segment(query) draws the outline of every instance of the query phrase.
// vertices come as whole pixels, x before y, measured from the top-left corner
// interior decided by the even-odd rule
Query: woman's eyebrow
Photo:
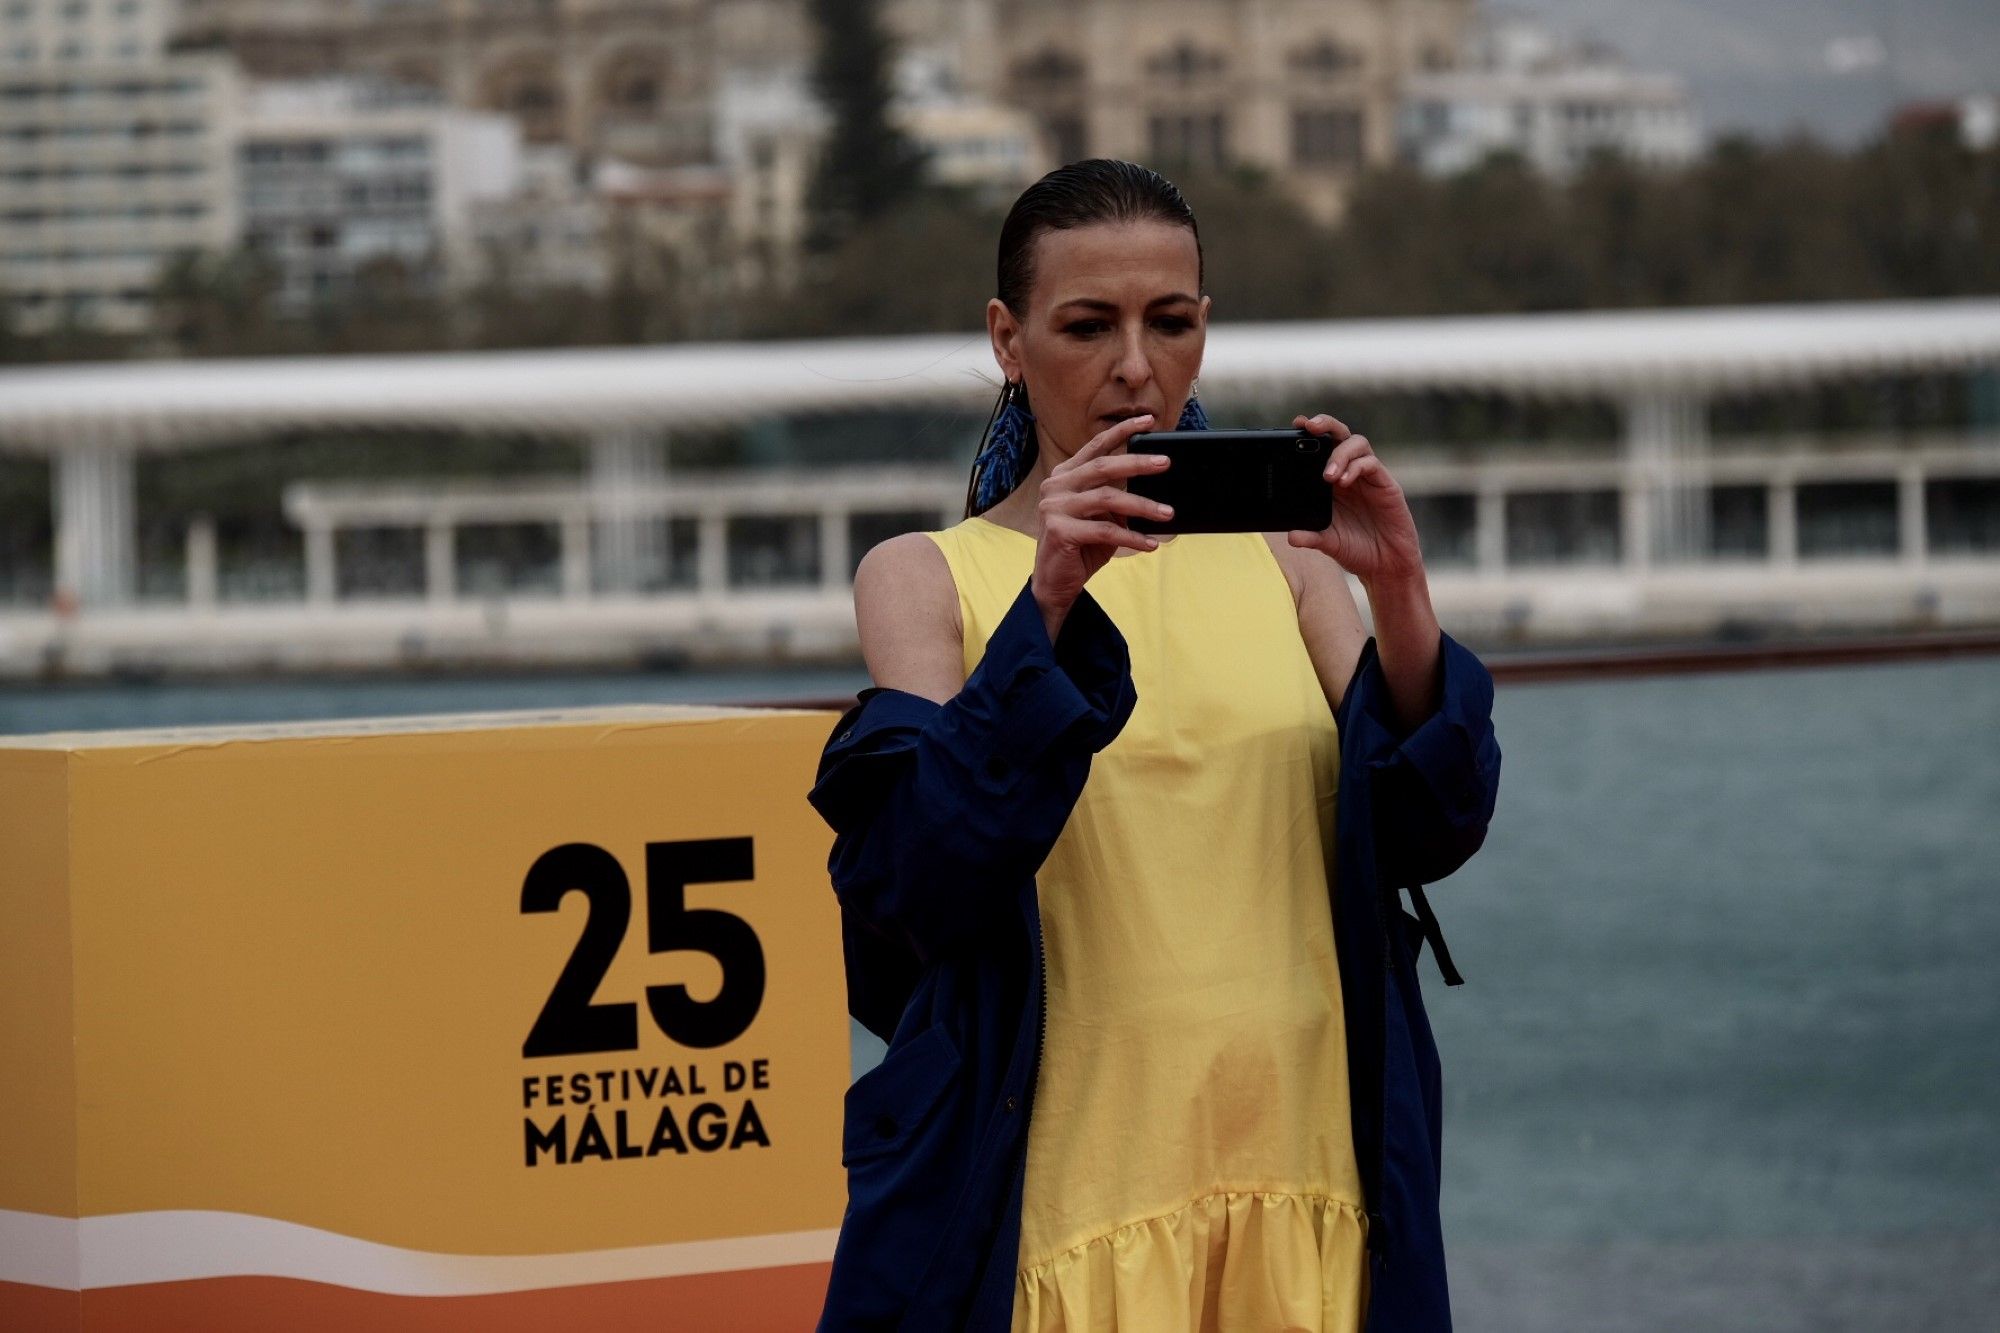
[[[1116,303],[1094,298],[1073,298],[1059,304],[1055,309],[1064,310],[1074,306],[1096,311],[1114,312],[1119,308]],[[1176,292],[1157,297],[1148,303],[1148,309],[1170,304],[1189,303],[1198,303],[1198,298],[1186,293]]]

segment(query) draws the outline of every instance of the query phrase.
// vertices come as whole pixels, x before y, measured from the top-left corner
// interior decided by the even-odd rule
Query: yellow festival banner
[[[798,1330],[814,1322],[844,1200],[838,1136],[849,1058],[837,910],[825,873],[831,834],[804,800],[833,714],[806,710],[640,707],[270,727],[0,738],[0,1058],[7,1134],[0,1152],[0,1328],[118,1330],[536,1329]]]

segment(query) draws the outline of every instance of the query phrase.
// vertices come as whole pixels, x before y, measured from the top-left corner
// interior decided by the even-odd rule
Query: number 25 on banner
[[[740,1037],[753,1023],[765,995],[765,955],[756,933],[744,919],[727,911],[687,908],[684,895],[688,884],[748,881],[754,877],[752,838],[737,837],[649,843],[646,847],[647,950],[652,953],[692,950],[713,956],[722,968],[722,987],[712,1000],[694,1001],[681,983],[646,986],[645,997],[654,1023],[671,1040],[684,1047],[705,1049],[722,1046]],[[522,1046],[524,1058],[638,1049],[636,1003],[594,1003],[592,998],[623,942],[632,911],[631,883],[614,855],[591,843],[568,843],[545,852],[532,865],[521,888],[522,913],[553,912],[572,890],[584,893],[589,912],[577,943]]]

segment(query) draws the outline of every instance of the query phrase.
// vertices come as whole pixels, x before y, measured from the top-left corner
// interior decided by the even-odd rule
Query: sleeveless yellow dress
[[[1047,957],[1047,1025],[1029,1135],[1013,1333],[1097,1330],[1305,1330],[1350,1333],[1362,1327],[1366,1304],[1365,1215],[1351,1135],[1342,1002],[1329,899],[1339,755],[1337,726],[1302,641],[1287,579],[1262,534],[1178,534],[1153,551],[1112,557],[1087,586],[1128,642],[1138,703],[1122,732],[1096,756],[1081,798],[1036,879]],[[928,535],[942,550],[957,585],[968,674],[1033,570],[1034,538],[976,516]]]

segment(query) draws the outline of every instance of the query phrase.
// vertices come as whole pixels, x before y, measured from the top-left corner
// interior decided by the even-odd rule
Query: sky
[[[2000,0],[1656,0],[1512,0],[1501,8],[1538,16],[1557,31],[1576,37],[1593,36],[1622,51],[1632,66],[1678,73],[1685,78],[1709,133],[1739,128],[1768,139],[1800,127],[1827,142],[1850,145],[1871,137],[1895,102],[2000,90]],[[1844,74],[1829,68],[1828,43],[1846,43],[1844,53],[1865,59],[1872,36],[1887,58]]]

